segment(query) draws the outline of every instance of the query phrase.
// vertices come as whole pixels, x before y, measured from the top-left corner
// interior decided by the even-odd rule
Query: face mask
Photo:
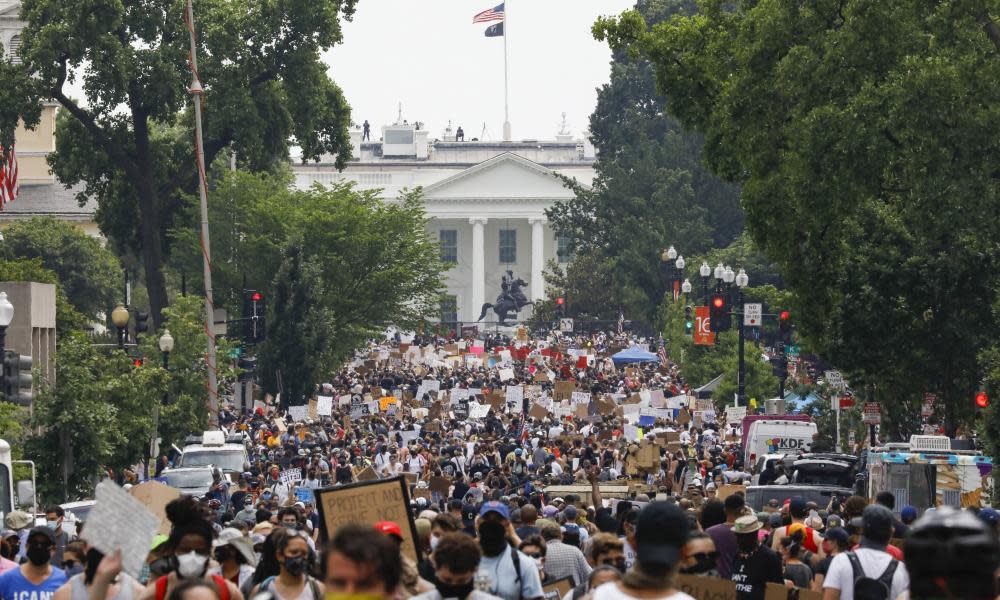
[[[742,553],[747,554],[754,552],[758,548],[759,542],[756,532],[749,534],[736,535],[738,551]]]
[[[302,575],[306,570],[306,556],[297,556],[295,557],[286,557],[284,564],[285,570],[291,575],[296,577]]]
[[[437,546],[440,541],[440,537],[433,534],[430,538],[430,546],[432,550],[435,550]]]
[[[474,590],[474,579],[464,584],[456,585],[452,585],[439,582],[436,583],[436,588],[441,595],[443,599],[456,598],[463,600]]]
[[[49,520],[47,521],[46,522],[46,526],[51,530],[56,530],[60,523],[56,520]]]
[[[36,566],[42,566],[49,562],[51,555],[49,547],[41,547],[31,545],[33,546],[28,546],[26,554],[29,561]]]
[[[202,576],[206,570],[207,562],[207,557],[193,551],[188,553],[177,556],[177,574],[182,578],[197,578]]]
[[[479,527],[480,544],[486,556],[497,556],[502,553],[507,544],[504,527],[501,523],[493,521],[483,521]]]
[[[702,556],[696,557],[696,562],[693,566],[680,569],[681,573],[690,574],[702,574],[716,568],[716,562],[714,558]]]

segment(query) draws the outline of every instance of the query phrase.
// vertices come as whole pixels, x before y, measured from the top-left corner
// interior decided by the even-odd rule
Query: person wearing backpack
[[[860,546],[857,550],[836,554],[823,581],[824,600],[894,600],[909,588],[909,577],[905,565],[885,551],[893,532],[894,517],[890,510],[879,504],[866,506],[862,514],[862,534]]]
[[[510,524],[509,507],[497,501],[488,501],[482,505],[476,525],[479,542],[483,554],[475,580],[477,589],[487,592],[504,600],[539,600],[544,596],[540,576],[533,560],[518,550],[511,541],[513,530]]]

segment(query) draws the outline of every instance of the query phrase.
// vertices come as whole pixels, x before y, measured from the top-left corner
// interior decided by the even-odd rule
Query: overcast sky
[[[485,125],[490,139],[501,139],[504,114],[503,38],[484,38],[488,24],[472,24],[473,15],[496,5],[499,0],[360,0],[354,20],[344,25],[344,43],[325,55],[332,77],[344,90],[356,123],[368,119],[374,130],[395,120],[400,101],[405,120],[424,122],[434,138],[439,136],[449,120],[464,127],[467,139],[480,136]],[[573,134],[581,133],[596,103],[596,88],[608,81],[610,52],[606,44],[595,41],[589,29],[598,16],[618,14],[634,5],[635,0],[508,0],[507,4],[510,114],[514,139],[553,139],[564,111]]]

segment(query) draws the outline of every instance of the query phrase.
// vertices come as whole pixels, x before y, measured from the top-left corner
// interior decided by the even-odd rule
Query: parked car
[[[176,489],[185,495],[200,497],[208,493],[213,483],[213,465],[203,467],[184,467],[164,469],[159,478],[167,485]]]

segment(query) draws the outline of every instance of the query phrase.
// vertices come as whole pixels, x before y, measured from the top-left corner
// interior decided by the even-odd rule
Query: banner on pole
[[[695,313],[695,330],[693,336],[695,345],[713,345],[715,342],[715,333],[710,330],[710,309],[706,306],[697,306]]]

